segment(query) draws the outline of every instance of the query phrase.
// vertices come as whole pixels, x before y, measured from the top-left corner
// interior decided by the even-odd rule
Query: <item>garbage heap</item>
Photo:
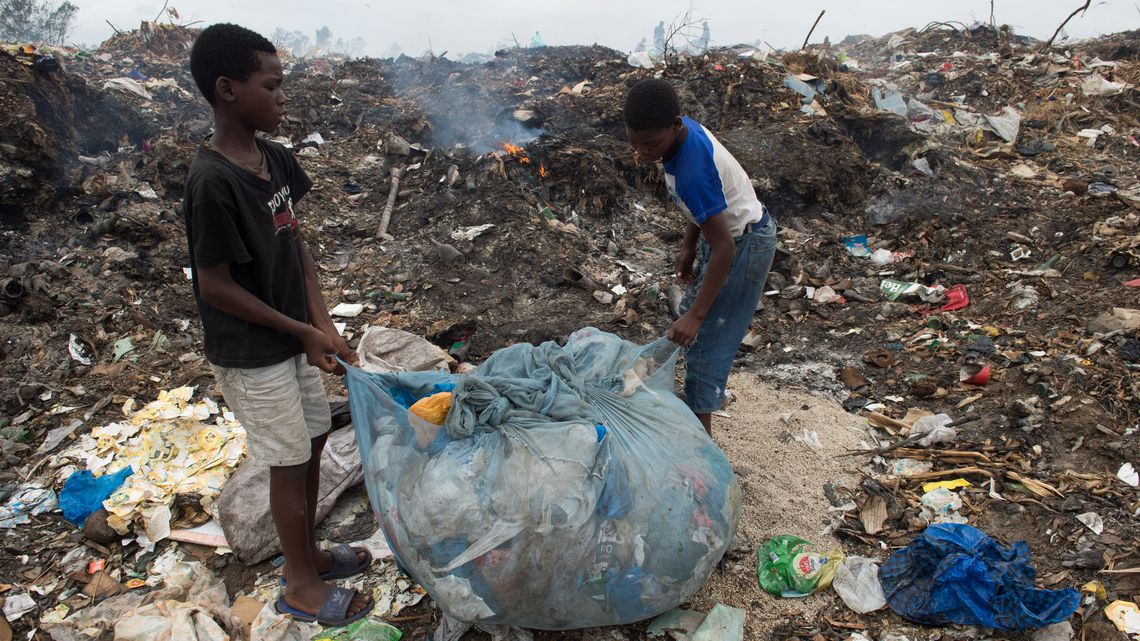
[[[464,64],[433,56],[388,60],[285,57],[290,121],[271,137],[292,146],[316,186],[299,207],[326,297],[350,343],[375,324],[423,335],[461,362],[479,361],[506,344],[559,339],[588,324],[642,344],[662,335],[677,311],[679,291],[669,275],[683,220],[667,206],[660,168],[634,165],[619,111],[630,82],[660,74],[677,85],[686,113],[708,126],[741,162],[780,225],[780,252],[737,365],[771,380],[827,393],[880,428],[912,471],[972,480],[1006,499],[994,524],[1012,539],[1034,533],[1036,559],[1051,581],[1136,564],[1135,530],[1137,490],[1116,480],[1122,452],[1135,451],[1140,365],[1140,200],[1137,32],[1051,47],[999,28],[933,26],[783,54],[736,46],[646,69],[629,65],[625,54],[598,46],[506,49],[485,64]],[[124,402],[210,381],[189,281],[179,201],[183,177],[211,119],[190,78],[187,53],[194,31],[150,26],[88,52],[11,43],[0,56],[0,388],[0,482],[7,502],[22,483],[52,491],[83,461],[59,455],[92,431],[116,420]],[[871,483],[852,498],[887,511],[889,527],[848,514],[835,532],[848,540],[901,546],[914,537],[920,511]],[[1035,526],[1066,512],[1099,514],[1105,529],[1087,537],[1081,559],[1063,559]],[[9,532],[13,550],[63,545],[72,527],[50,509]],[[73,584],[22,568],[5,581],[36,592],[27,622],[49,610]],[[1109,590],[1136,595],[1135,574],[1105,574]],[[925,414],[951,416],[923,423],[942,440],[907,440]],[[49,433],[77,421],[58,447],[40,451]]]

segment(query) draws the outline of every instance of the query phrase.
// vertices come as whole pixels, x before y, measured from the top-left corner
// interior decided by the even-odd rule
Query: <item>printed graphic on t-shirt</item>
[[[290,195],[290,188],[287,184],[279,190],[267,204],[269,209],[272,214],[275,233],[279,234],[285,230],[289,230],[293,236],[297,236],[298,221],[293,206],[293,201]]]

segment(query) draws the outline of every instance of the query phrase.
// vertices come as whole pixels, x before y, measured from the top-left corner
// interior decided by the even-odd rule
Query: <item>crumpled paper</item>
[[[123,405],[124,420],[95,428],[63,455],[85,460],[87,469],[96,475],[112,473],[131,465],[136,472],[102,504],[109,514],[108,525],[121,534],[126,534],[134,522],[144,531],[146,539],[153,543],[169,536],[170,506],[178,494],[194,494],[202,497],[204,507],[209,506],[243,457],[246,449],[246,433],[231,412],[224,412],[209,397],[193,404],[194,387],[181,387],[160,393],[157,399],[137,410],[133,398]]]
[[[76,612],[58,624],[44,625],[54,641],[86,641],[112,631],[115,641],[150,641],[156,639],[195,639],[199,641],[222,641],[242,636],[240,620],[233,614],[224,583],[205,567],[195,562],[179,562],[166,573],[163,588],[145,594],[134,592],[109,598],[95,606]],[[305,641],[319,630],[318,626],[293,621],[291,617],[276,614],[268,605],[253,623],[252,641]]]

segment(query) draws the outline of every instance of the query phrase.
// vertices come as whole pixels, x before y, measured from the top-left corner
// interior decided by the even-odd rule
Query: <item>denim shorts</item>
[[[722,407],[728,377],[741,341],[747,333],[759,302],[775,255],[777,241],[775,220],[770,215],[765,226],[756,227],[736,240],[736,252],[732,268],[723,287],[700,328],[696,339],[686,351],[686,372],[684,388],[688,406],[697,414],[712,413]],[[702,284],[710,256],[710,248],[702,236],[700,243],[700,253],[694,281],[684,296],[683,311],[688,309]]]

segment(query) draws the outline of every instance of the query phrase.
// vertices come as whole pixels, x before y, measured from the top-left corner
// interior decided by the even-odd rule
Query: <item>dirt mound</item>
[[[77,163],[79,156],[94,156],[117,149],[120,145],[140,142],[143,135],[153,129],[114,98],[93,88],[78,76],[57,71],[36,70],[30,63],[0,50],[0,128],[5,134],[0,153],[0,225],[20,225],[29,213],[48,214],[55,213],[85,172]]]
[[[1104,60],[1115,61],[1130,61],[1135,62],[1140,61],[1140,29],[1111,35],[1106,37],[1079,43],[1078,48],[1092,57],[1098,57]]]

